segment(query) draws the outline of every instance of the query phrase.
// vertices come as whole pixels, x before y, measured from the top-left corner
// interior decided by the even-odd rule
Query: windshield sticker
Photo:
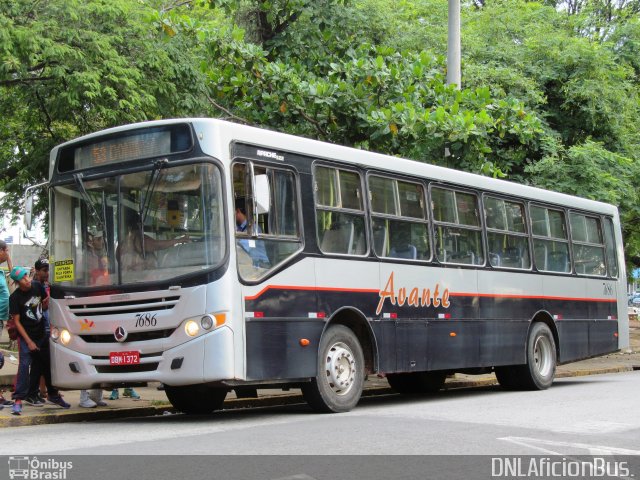
[[[380,299],[376,311],[376,315],[379,315],[384,305],[385,300],[389,299],[390,303],[401,307],[405,305],[416,307],[428,307],[432,306],[436,308],[440,307],[449,308],[450,304],[449,297],[449,289],[444,289],[441,293],[440,286],[437,282],[433,291],[429,288],[425,288],[413,287],[407,295],[408,287],[401,287],[396,291],[394,287],[394,272],[391,272],[384,289],[379,291],[379,295]]]
[[[58,283],[59,282],[73,281],[75,276],[74,275],[74,263],[72,259],[66,259],[68,260],[54,261],[54,282]]]

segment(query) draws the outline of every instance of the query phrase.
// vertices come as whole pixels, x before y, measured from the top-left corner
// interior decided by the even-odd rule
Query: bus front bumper
[[[223,327],[212,332],[166,350],[155,356],[143,356],[138,365],[110,365],[109,352],[134,351],[141,348],[142,342],[114,345],[98,358],[75,351],[55,342],[50,343],[52,382],[57,388],[70,389],[105,388],[113,386],[133,385],[148,382],[160,382],[173,386],[199,384],[219,381],[234,378],[233,333],[229,328]]]

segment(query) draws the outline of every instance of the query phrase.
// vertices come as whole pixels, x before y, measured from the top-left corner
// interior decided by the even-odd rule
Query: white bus
[[[501,385],[510,389],[545,389],[553,383],[556,365],[612,352],[629,345],[625,274],[619,215],[614,206],[463,172],[212,119],[182,119],[133,124],[92,134],[56,147],[50,156],[52,365],[54,385],[68,389],[128,386],[161,381],[173,406],[187,413],[206,413],[220,408],[230,389],[300,387],[308,403],[318,411],[344,412],[358,404],[366,374],[385,374],[391,386],[401,393],[436,392],[451,372],[481,373],[495,371]]]

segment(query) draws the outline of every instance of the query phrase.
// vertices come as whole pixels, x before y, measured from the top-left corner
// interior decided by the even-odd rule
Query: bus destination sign
[[[171,153],[171,132],[164,130],[139,133],[135,135],[130,135],[123,137],[115,138],[77,147],[74,153],[74,168],[78,169],[131,160],[166,155]]]

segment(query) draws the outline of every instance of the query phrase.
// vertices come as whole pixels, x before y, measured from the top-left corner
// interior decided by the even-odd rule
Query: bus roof
[[[111,128],[80,137],[55,147],[51,152],[50,163],[50,175],[54,172],[57,151],[65,146],[97,137],[127,131],[131,129],[179,123],[192,123],[197,131],[205,128],[214,129],[224,145],[231,141],[237,141],[266,148],[305,155],[324,160],[332,160],[349,163],[356,166],[362,166],[464,186],[492,192],[515,196],[531,200],[561,205],[573,208],[617,216],[617,208],[612,205],[579,197],[484,176],[413,160],[333,144],[265,129],[237,124],[217,119],[207,118],[182,118],[143,122]],[[223,159],[229,154],[228,149],[222,149],[216,153]]]

